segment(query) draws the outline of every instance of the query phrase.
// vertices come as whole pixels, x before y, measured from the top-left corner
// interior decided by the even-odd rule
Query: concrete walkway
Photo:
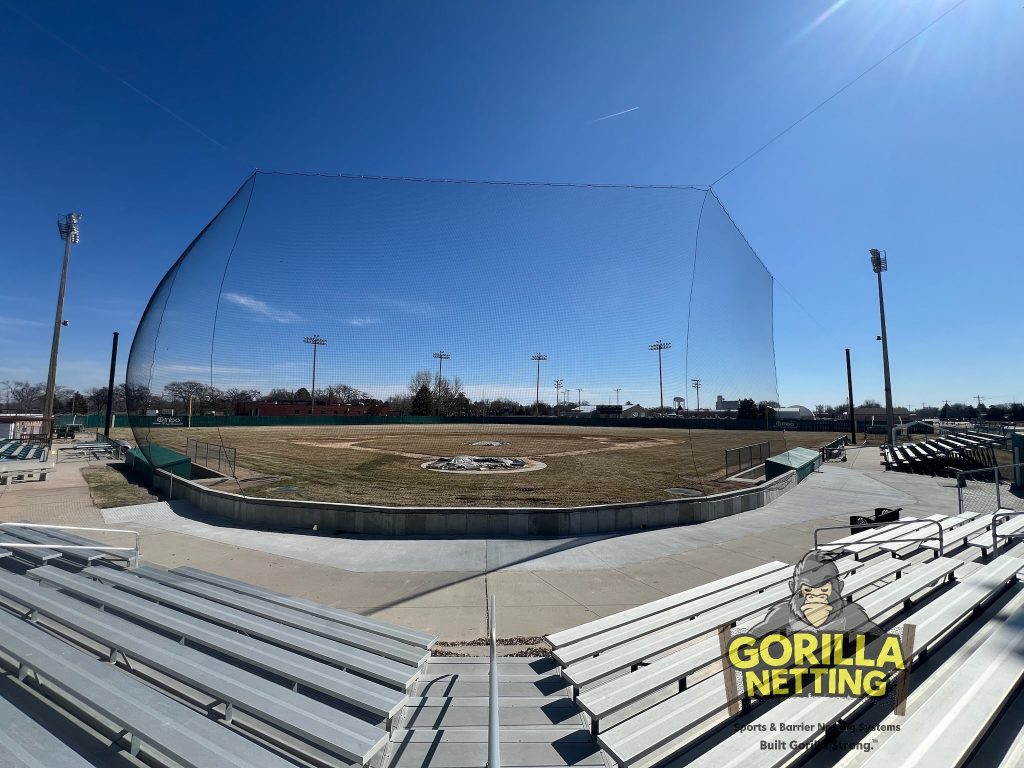
[[[186,564],[439,634],[442,639],[466,639],[484,636],[486,595],[496,595],[500,635],[544,635],[776,559],[794,563],[812,545],[814,528],[847,523],[849,515],[869,513],[879,506],[904,507],[907,514],[955,513],[956,491],[952,480],[882,472],[878,464],[878,448],[851,449],[849,462],[829,465],[765,508],[702,524],[608,536],[553,539],[392,539],[322,536],[313,533],[248,530],[202,514],[183,503],[159,503],[98,511],[92,507],[78,471],[56,473],[48,483],[14,485],[0,500],[1,519],[132,528],[143,532],[143,560],[170,567]]]

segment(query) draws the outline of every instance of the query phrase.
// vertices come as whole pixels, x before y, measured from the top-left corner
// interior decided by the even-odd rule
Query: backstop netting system
[[[195,441],[238,451],[234,477],[218,486],[254,496],[401,506],[564,506],[669,498],[680,488],[708,493],[736,487],[724,480],[723,449],[764,440],[718,401],[778,401],[771,320],[773,279],[710,189],[695,187],[635,187],[435,181],[255,172],[165,274],[145,310],[132,344],[127,375],[129,418],[134,439],[146,455],[156,445],[182,453]]]

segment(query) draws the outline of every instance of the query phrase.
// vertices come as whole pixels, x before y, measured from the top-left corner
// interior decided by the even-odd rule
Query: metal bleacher
[[[565,679],[610,762],[620,766],[768,767],[795,764],[807,758],[815,746],[866,712],[873,702],[863,698],[793,697],[754,703],[740,695],[741,715],[731,715],[721,665],[720,626],[747,626],[788,596],[792,567],[775,562],[549,636]],[[964,712],[936,741],[928,736],[945,710],[940,703],[896,720],[906,730],[892,737],[869,765],[961,765],[944,757],[968,755],[1024,681],[1024,588],[1017,583],[1024,559],[999,553],[983,562],[976,559],[979,547],[992,545],[991,515],[968,513],[954,516],[934,515],[871,528],[818,547],[835,553],[846,596],[853,596],[868,615],[889,629],[905,623],[916,624],[913,658],[924,658],[953,638],[970,640],[966,651],[957,651],[937,679],[950,678],[936,697],[964,699],[955,709]],[[791,728],[782,745],[764,749],[765,735],[781,722]],[[1024,530],[1024,515],[1003,522],[1007,532]],[[836,754],[815,764],[832,765],[842,754]],[[996,613],[978,620],[994,604]]]
[[[67,766],[136,764],[130,756],[138,754],[150,765],[196,767],[380,765],[395,715],[406,706],[434,638],[428,634],[226,579],[193,569],[174,574],[151,567],[122,569],[98,549],[61,550],[61,546],[104,546],[62,531],[4,527],[1,534],[13,540],[54,546],[0,551],[0,564],[18,559],[18,572],[0,569],[0,668],[9,674],[0,686],[0,717],[11,707],[10,698],[31,699],[50,713],[49,718],[3,718],[0,766]],[[87,737],[106,745],[101,762],[64,743]]]
[[[1003,437],[981,432],[957,432],[936,437],[920,442],[908,442],[896,445],[886,444],[880,448],[882,463],[888,470],[940,476],[947,476],[958,470],[967,470],[993,466],[997,463],[993,448],[1003,442]]]

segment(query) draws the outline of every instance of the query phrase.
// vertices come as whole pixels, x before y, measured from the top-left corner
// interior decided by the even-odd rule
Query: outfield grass
[[[158,501],[159,497],[155,496],[145,487],[132,480],[124,463],[87,466],[82,468],[82,474],[86,481],[94,504],[100,509],[148,503]]]
[[[724,449],[771,440],[773,454],[798,446],[816,448],[840,434],[829,432],[775,432],[522,425],[389,425],[379,426],[256,427],[153,429],[150,440],[183,453],[187,436],[237,448],[241,491],[256,496],[401,506],[567,506],[671,498],[666,489],[681,487],[712,493],[750,486],[724,480]],[[459,454],[527,457],[547,464],[546,470],[503,475],[470,473],[452,475],[423,470],[420,465],[429,459]],[[485,448],[466,444],[483,439],[509,444]]]

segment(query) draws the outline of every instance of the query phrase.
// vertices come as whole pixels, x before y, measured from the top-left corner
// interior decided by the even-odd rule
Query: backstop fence
[[[764,463],[766,459],[772,455],[771,440],[725,450],[726,478],[745,470]]]
[[[194,463],[233,477],[236,475],[236,461],[237,449],[217,444],[199,440],[195,438],[186,437],[186,454]]]
[[[1018,484],[1017,480],[1024,469],[1024,463],[983,468],[974,470],[957,472],[958,506],[960,513],[994,514],[998,509],[1004,509],[1024,512],[1024,487]]]

